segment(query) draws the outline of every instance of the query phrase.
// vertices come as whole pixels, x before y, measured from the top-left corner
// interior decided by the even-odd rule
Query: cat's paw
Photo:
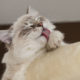
[[[61,46],[63,42],[64,36],[60,31],[56,31],[56,30],[52,32],[50,33],[52,34],[50,34],[47,46],[48,51],[49,50],[57,48]]]

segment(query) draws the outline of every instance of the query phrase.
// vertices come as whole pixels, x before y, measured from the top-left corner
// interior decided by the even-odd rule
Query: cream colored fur
[[[68,45],[67,45],[63,47],[61,47],[57,49],[54,51],[49,52],[45,54],[45,53],[41,56],[40,56],[32,62],[32,63],[28,68],[26,74],[26,80],[80,80],[80,42],[77,43]]]
[[[64,37],[62,33],[56,30],[55,29],[55,25],[52,25],[49,21],[49,20],[39,15],[38,12],[34,12],[32,9],[31,11],[27,11],[30,13],[24,15],[17,20],[11,27],[9,30],[8,34],[5,36],[9,36],[6,38],[12,38],[11,42],[10,43],[8,39],[7,42],[4,37],[0,39],[1,40],[7,43],[8,52],[6,53],[5,54],[2,61],[4,63],[6,63],[6,69],[3,75],[2,80],[68,80],[66,79],[70,80],[74,78],[74,74],[76,74],[78,74],[77,76],[78,76],[80,71],[76,71],[77,68],[78,70],[78,67],[76,67],[78,65],[80,66],[79,62],[79,58],[77,61],[77,58],[78,57],[74,56],[78,54],[71,55],[71,52],[67,52],[69,51],[67,50],[74,49],[73,52],[78,48],[75,47],[71,48],[71,46],[67,48],[67,47],[58,48],[61,46],[65,45],[64,40],[63,42]],[[45,37],[41,35],[43,28],[38,26],[34,28],[32,27],[31,26],[38,23],[38,22],[42,21],[44,25],[44,27],[48,28],[51,32],[49,38],[48,42]],[[25,30],[27,30],[30,29],[32,30],[28,33],[28,30],[25,34],[21,34],[25,32]],[[75,65],[75,69],[74,66],[73,69],[70,67]],[[46,51],[51,51],[49,50],[53,50],[52,52],[48,52]],[[39,19],[40,17],[44,19],[40,20]],[[71,75],[73,77],[68,77]],[[75,77],[77,80],[76,75],[75,76]],[[75,63],[73,62],[74,60],[75,62]],[[70,74],[70,75],[68,74],[69,72]],[[75,57],[76,59],[73,58]],[[71,60],[70,62],[68,61]],[[72,66],[68,66],[70,65],[71,65]],[[55,50],[56,48],[56,52]],[[61,53],[60,51],[61,49]],[[71,72],[70,70],[71,68]],[[50,26],[52,27],[49,27]],[[75,70],[75,73],[74,71]]]

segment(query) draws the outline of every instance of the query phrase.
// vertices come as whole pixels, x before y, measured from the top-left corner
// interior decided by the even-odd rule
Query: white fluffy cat
[[[8,52],[5,54],[3,59],[2,62],[6,64],[6,69],[3,75],[2,80],[26,80],[24,74],[25,76],[25,73],[27,69],[27,68],[35,58],[43,54],[44,53],[46,53],[46,51],[55,49],[56,48],[65,44],[63,40],[64,38],[63,34],[59,31],[55,30],[56,27],[47,19],[44,17],[40,15],[39,14],[38,12],[30,8],[29,8],[27,12],[28,13],[22,16],[11,26],[9,30],[0,31],[0,40],[4,42],[4,44],[5,42],[8,49]]]

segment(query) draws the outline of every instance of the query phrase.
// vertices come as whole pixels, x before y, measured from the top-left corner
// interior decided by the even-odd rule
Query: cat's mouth
[[[43,23],[41,22],[37,24],[38,27],[42,27],[43,29],[41,35],[42,36],[43,36],[48,40],[49,39],[50,31],[49,29],[45,28],[44,27]]]
[[[37,27],[42,27],[42,31],[40,36],[44,36],[47,40],[49,39],[50,31],[49,29],[45,28],[42,22],[39,22],[37,25]],[[35,25],[31,26],[34,27],[34,26]]]

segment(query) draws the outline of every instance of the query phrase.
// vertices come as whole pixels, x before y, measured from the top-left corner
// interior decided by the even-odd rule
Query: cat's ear
[[[11,38],[8,32],[10,31],[6,30],[0,30],[0,41],[5,42],[3,43],[10,44],[11,42]]]
[[[29,14],[30,5],[27,9],[26,13]]]
[[[39,12],[32,8],[31,7],[30,5],[27,9],[27,14],[31,16],[34,16],[35,17],[39,15]]]

